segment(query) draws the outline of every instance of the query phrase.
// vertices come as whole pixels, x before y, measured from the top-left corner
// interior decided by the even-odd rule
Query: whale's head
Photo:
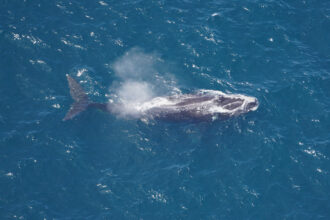
[[[215,101],[216,105],[215,112],[223,113],[223,114],[231,116],[243,114],[251,111],[255,111],[258,109],[259,105],[257,98],[240,94],[223,94],[223,93],[218,96],[217,97]]]
[[[246,101],[245,110],[246,112],[255,111],[257,110],[259,106],[259,102],[258,102],[257,98],[253,97],[249,97],[248,101],[247,99]]]
[[[259,106],[259,102],[257,98],[241,94],[227,94],[220,91],[214,90],[200,90],[199,93],[200,96],[206,96],[212,98],[206,100],[203,105],[203,109],[205,114],[218,114],[225,117],[236,116],[249,112],[257,110]]]

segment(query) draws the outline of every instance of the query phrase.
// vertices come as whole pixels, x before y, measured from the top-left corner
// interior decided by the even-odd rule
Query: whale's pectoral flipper
[[[91,103],[87,95],[84,90],[79,83],[75,81],[72,77],[67,74],[67,78],[70,90],[70,94],[74,100],[74,102],[71,106],[70,110],[68,111],[66,115],[63,119],[63,121],[65,121],[73,118],[81,112],[87,109],[87,108]]]

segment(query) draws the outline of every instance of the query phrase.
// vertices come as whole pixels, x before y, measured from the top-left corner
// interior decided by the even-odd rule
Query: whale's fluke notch
[[[67,74],[66,76],[67,78],[70,90],[70,94],[73,99],[74,99],[74,103],[72,104],[70,109],[67,113],[65,117],[64,116],[63,121],[69,120],[73,118],[80,113],[88,108],[88,107],[91,103],[87,95],[84,90],[79,83],[70,76]]]

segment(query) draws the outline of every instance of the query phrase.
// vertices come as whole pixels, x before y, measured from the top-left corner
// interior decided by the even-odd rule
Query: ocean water
[[[330,219],[330,1],[318,0],[311,1],[295,0],[236,1],[213,0],[157,0],[87,1],[65,0],[46,1],[34,0],[1,0],[0,13],[0,219]],[[258,98],[260,105],[257,111],[223,121],[203,122],[172,122],[131,118],[121,114],[113,115],[90,109],[69,121],[62,121],[72,102],[66,77],[66,73],[78,80],[93,101],[110,102],[123,97],[131,101],[179,92],[188,93],[198,89],[210,89],[253,96]]]

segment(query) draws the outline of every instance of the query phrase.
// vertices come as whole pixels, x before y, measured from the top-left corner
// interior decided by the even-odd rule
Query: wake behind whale
[[[259,104],[257,98],[240,94],[226,94],[220,91],[212,90],[199,90],[192,94],[179,94],[171,96],[156,97],[150,100],[139,103],[134,102],[130,103],[95,103],[91,101],[78,82],[67,74],[67,78],[69,85],[70,93],[74,101],[66,115],[63,119],[65,121],[71,119],[88,108],[94,108],[114,114],[120,115],[123,110],[128,109],[128,115],[132,117],[158,119],[162,119],[174,121],[187,121],[191,120],[204,121],[220,119],[225,119],[243,114],[248,112],[257,110]]]

